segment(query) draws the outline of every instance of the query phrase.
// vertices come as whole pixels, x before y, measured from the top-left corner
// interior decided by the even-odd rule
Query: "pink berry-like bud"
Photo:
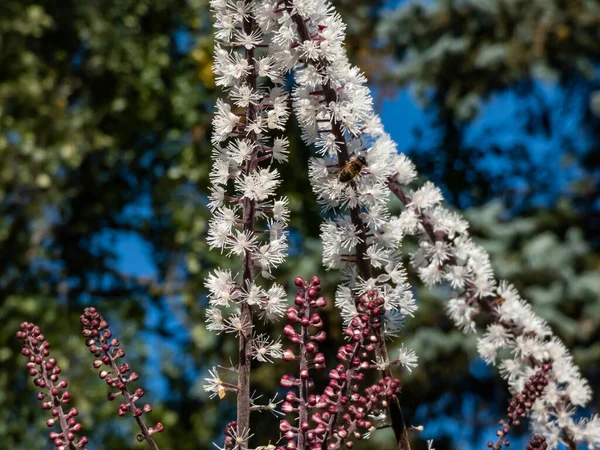
[[[294,377],[291,375],[285,375],[281,378],[280,385],[281,387],[288,388],[292,387],[296,385]]]
[[[318,298],[317,299],[315,305],[320,308],[324,308],[327,304],[327,300],[323,297],[322,296]]]
[[[293,413],[291,412],[295,411],[295,409],[292,404],[286,401],[282,404],[281,411],[282,412],[285,414]]]
[[[285,432],[291,431],[292,427],[288,421],[287,420],[283,420],[281,421],[280,422],[280,426],[279,428],[282,433],[287,433]]]

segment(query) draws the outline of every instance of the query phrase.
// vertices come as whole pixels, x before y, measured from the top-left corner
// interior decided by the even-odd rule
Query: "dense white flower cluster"
[[[512,392],[520,392],[527,381],[543,364],[550,363],[552,368],[548,373],[548,385],[544,388],[542,396],[532,405],[531,414],[535,433],[546,437],[549,448],[556,448],[566,433],[577,441],[585,443],[591,448],[600,447],[600,418],[584,419],[577,421],[574,417],[576,407],[586,405],[591,399],[592,393],[588,383],[581,375],[566,347],[552,332],[546,322],[535,314],[529,304],[522,300],[515,288],[505,281],[497,282],[486,251],[472,241],[467,230],[467,225],[457,214],[452,213],[440,206],[441,196],[435,202],[424,205],[414,199],[423,197],[417,192],[403,198],[407,209],[401,214],[417,217],[418,226],[405,229],[407,233],[418,234],[420,241],[419,249],[412,255],[412,262],[417,268],[421,279],[427,286],[447,282],[458,294],[447,303],[448,314],[459,327],[468,332],[476,332],[475,320],[482,309],[494,319],[478,341],[478,350],[481,357],[489,364],[498,365],[501,374],[507,381]],[[427,185],[422,188],[429,190],[434,189]]]
[[[389,193],[387,179],[397,173],[403,180],[411,180],[415,169],[405,159],[400,158],[395,144],[383,130],[380,120],[374,112],[370,92],[359,69],[350,65],[343,45],[345,25],[329,4],[321,1],[295,0],[263,3],[261,21],[267,28],[275,30],[275,57],[295,71],[296,85],[293,91],[293,105],[306,143],[315,147],[319,156],[310,160],[309,173],[312,186],[319,202],[331,217],[321,225],[324,264],[329,269],[340,269],[344,271],[344,285],[337,290],[336,302],[347,321],[356,315],[355,296],[376,288],[386,300],[387,318],[386,329],[390,334],[398,329],[403,316],[412,315],[416,308],[411,289],[408,285],[399,250],[403,236],[400,219],[391,217],[387,207]]]
[[[277,283],[267,287],[257,281],[261,278],[268,280],[272,278],[271,271],[282,264],[287,254],[288,245],[286,228],[289,217],[287,198],[278,198],[275,191],[281,181],[275,165],[287,161],[288,139],[276,134],[284,130],[289,113],[288,96],[282,85],[285,68],[268,52],[274,35],[269,30],[262,28],[257,20],[258,2],[225,0],[210,0],[215,17],[215,59],[213,69],[216,75],[216,83],[228,93],[229,101],[218,100],[213,121],[213,165],[210,173],[211,189],[208,206],[213,213],[209,226],[208,241],[211,248],[216,249],[242,261],[239,271],[241,275],[235,275],[229,270],[216,269],[205,280],[210,306],[207,313],[207,326],[212,331],[239,334],[254,325],[240,311],[240,305],[244,303],[258,311],[261,318],[274,319],[282,317],[285,312],[287,301],[284,289]],[[263,336],[255,336],[252,345],[254,358],[264,361],[280,356],[280,343],[270,341]]]
[[[426,285],[447,283],[458,293],[447,305],[448,314],[460,328],[468,332],[476,331],[475,318],[482,310],[494,320],[479,341],[479,352],[488,363],[497,363],[513,391],[520,390],[528,378],[545,362],[552,362],[549,386],[531,408],[536,432],[545,435],[551,448],[556,448],[561,439],[574,439],[593,448],[600,446],[600,418],[574,420],[575,406],[583,406],[590,400],[591,392],[564,346],[508,283],[496,282],[487,252],[471,240],[467,231],[468,225],[459,215],[443,208],[441,191],[430,182],[407,194],[401,188],[416,179],[415,167],[404,155],[398,154],[395,144],[385,132],[372,107],[372,100],[364,78],[358,69],[350,65],[343,45],[344,24],[326,0],[281,0],[263,2],[259,21],[265,29],[274,30],[272,55],[287,68],[295,70],[297,85],[293,92],[293,105],[306,143],[313,146],[319,156],[310,162],[310,178],[319,202],[331,216],[322,226],[323,256],[325,267],[344,270],[346,283],[337,290],[336,303],[347,321],[355,315],[353,296],[373,288],[385,293],[389,312],[388,333],[392,333],[404,315],[411,315],[416,307],[401,264],[399,248],[405,234],[419,235],[419,250],[412,255],[412,262]],[[390,186],[407,208],[399,217],[392,217],[387,208]],[[413,364],[412,355],[403,352],[408,368]]]

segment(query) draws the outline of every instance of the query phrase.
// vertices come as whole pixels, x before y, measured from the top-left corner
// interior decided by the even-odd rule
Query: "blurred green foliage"
[[[14,333],[22,319],[37,322],[45,332],[68,379],[93,449],[136,449],[134,422],[116,417],[116,405],[104,401],[105,388],[92,371],[90,357],[79,335],[78,317],[84,305],[93,304],[102,310],[126,348],[128,361],[138,371],[154,409],[149,418],[162,421],[166,429],[157,439],[162,450],[210,448],[232,415],[234,402],[228,395],[222,403],[207,399],[201,387],[206,368],[234,356],[234,341],[208,334],[203,326],[203,277],[214,264],[235,266],[235,262],[207,250],[204,240],[208,214],[205,205],[210,158],[210,119],[216,94],[211,71],[212,41],[207,0],[5,0],[0,5],[0,310],[0,447],[10,449],[49,449],[44,413],[39,409]],[[515,86],[532,86],[532,73],[538,73],[541,62],[580,97],[595,86],[585,78],[585,61],[598,61],[597,29],[585,24],[597,13],[590,1],[579,11],[557,1],[539,54],[517,32],[502,32],[497,23],[515,31],[537,17],[541,2],[509,2],[526,9],[513,12],[492,7],[501,0],[470,3],[438,1],[438,10],[416,5],[399,14],[380,14],[383,1],[345,0],[335,2],[348,24],[348,45],[353,57],[371,79],[398,84],[422,85],[434,126],[441,126],[445,169],[439,170],[440,154],[425,153],[418,160],[421,173],[439,177],[454,200],[466,195],[470,205],[482,203],[498,193],[486,177],[469,178],[451,165],[460,158],[471,175],[479,173],[476,147],[464,151],[463,132],[478,109],[464,116],[465,105],[479,104],[495,92]],[[598,369],[599,258],[591,244],[593,181],[556,207],[529,211],[517,220],[497,202],[469,212],[475,232],[490,251],[500,275],[512,279],[573,350],[578,361],[592,380]],[[422,365],[404,380],[403,400],[410,424],[437,417],[466,418],[458,400],[431,408],[450,392],[473,393],[492,413],[502,410],[505,387],[490,374],[477,378],[469,370],[475,342],[453,329],[442,310],[443,291],[419,291],[420,313],[407,324],[404,340],[417,351]],[[281,174],[292,211],[292,258],[278,277],[284,285],[296,275],[322,274],[331,299],[337,274],[321,272],[316,203],[307,180],[307,154],[292,121],[292,158]],[[117,244],[125,232],[146,241],[154,270],[151,276],[119,268]],[[276,391],[276,376],[285,372],[285,365],[257,367],[255,382],[267,394]],[[277,439],[272,417],[256,415],[256,435]],[[495,417],[474,415],[465,419],[474,438]],[[327,325],[335,339],[329,352],[341,341],[339,316],[331,309]],[[553,16],[569,27],[558,47]],[[378,24],[391,45],[381,47],[373,34]],[[436,444],[436,449],[453,448],[449,438]],[[402,61],[399,72],[389,58],[392,53]],[[591,129],[595,119],[589,114],[582,130]],[[511,51],[510,58],[500,58],[502,44]],[[385,431],[376,442],[385,449]]]

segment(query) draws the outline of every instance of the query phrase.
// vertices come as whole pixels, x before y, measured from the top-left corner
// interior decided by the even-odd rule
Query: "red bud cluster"
[[[537,435],[534,435],[530,441],[529,445],[527,446],[526,450],[546,450],[548,447],[545,437]]]
[[[236,445],[236,439],[237,421],[231,421],[226,425],[225,429],[225,433],[224,448],[234,448]]]
[[[508,421],[500,420],[499,424],[501,428],[497,432],[498,440],[495,445],[492,441],[488,441],[488,447],[498,450],[503,446],[510,446],[510,441],[504,439],[509,432],[512,426],[519,426],[522,418],[526,417],[528,412],[532,407],[536,399],[541,396],[544,389],[548,383],[547,374],[552,367],[551,363],[542,364],[542,368],[539,370],[526,381],[522,390],[514,395],[507,408],[507,415]],[[541,447],[532,447],[532,449],[543,448]]]
[[[77,440],[75,434],[81,431],[81,424],[76,421],[78,410],[72,407],[67,414],[63,411],[63,405],[67,405],[71,400],[67,381],[59,378],[61,370],[57,363],[56,359],[50,357],[49,344],[39,327],[31,323],[25,322],[20,324],[20,329],[16,334],[17,338],[23,340],[22,354],[28,358],[27,368],[30,376],[34,377],[34,383],[40,390],[36,397],[40,400],[42,409],[51,411],[52,417],[45,422],[49,428],[58,423],[62,431],[58,432],[51,432],[49,436],[58,450],[67,450],[82,449],[86,450],[84,446],[88,443],[88,438],[84,436]]]
[[[326,299],[318,294],[321,290],[319,277],[314,277],[308,282],[298,276],[294,282],[298,288],[294,302],[294,306],[289,307],[286,313],[288,324],[284,327],[283,334],[292,344],[299,345],[300,350],[297,355],[291,348],[284,351],[283,359],[289,362],[299,360],[299,372],[297,377],[290,374],[282,376],[280,386],[287,388],[298,388],[298,394],[294,391],[289,391],[281,408],[285,414],[297,414],[299,420],[298,427],[292,426],[288,420],[281,420],[280,425],[280,430],[284,437],[288,441],[287,448],[293,449],[305,447],[310,444],[318,445],[318,436],[323,434],[322,426],[318,425],[316,429],[311,430],[309,423],[308,410],[309,405],[314,408],[316,403],[314,396],[309,396],[309,392],[314,389],[314,382],[310,371],[324,369],[325,365],[325,356],[319,352],[319,345],[327,339],[326,333],[321,330],[324,324],[317,310],[327,305]]]
[[[129,413],[134,416],[142,432],[136,437],[140,442],[146,440],[152,449],[158,449],[152,438],[153,434],[163,431],[163,426],[160,422],[154,427],[146,427],[141,417],[143,413],[152,411],[151,405],[146,404],[141,408],[135,404],[144,396],[143,388],[137,388],[131,393],[128,388],[129,383],[138,380],[138,374],[131,371],[129,364],[118,362],[125,355],[125,351],[121,349],[119,340],[114,338],[108,324],[94,307],[87,307],[81,316],[82,334],[86,339],[86,344],[93,355],[97,358],[93,363],[94,368],[99,369],[98,375],[108,386],[118,390],[109,393],[106,398],[111,402],[121,395],[123,400],[118,409],[118,414],[123,417]]]
[[[357,316],[353,318],[344,332],[350,342],[338,349],[337,358],[342,362],[329,372],[329,383],[322,394],[310,394],[314,387],[311,370],[324,368],[324,355],[318,352],[318,344],[326,340],[326,333],[320,330],[323,324],[317,310],[328,303],[319,295],[320,281],[316,276],[308,283],[299,277],[295,280],[298,288],[294,307],[290,307],[287,312],[288,323],[284,329],[284,334],[292,343],[301,346],[297,357],[291,349],[284,351],[284,360],[299,360],[299,377],[289,374],[282,377],[281,387],[298,388],[298,393],[289,390],[281,409],[284,414],[295,414],[299,415],[298,426],[293,426],[288,419],[280,420],[280,431],[287,442],[286,446],[278,449],[296,450],[337,449],[344,445],[351,449],[354,445],[353,440],[360,438],[374,426],[368,419],[369,414],[385,410],[391,398],[395,398],[400,389],[399,381],[388,377],[369,387],[362,386],[366,370],[370,369],[378,339],[376,330],[382,326],[382,317],[385,312],[383,299],[378,296],[376,291],[370,291],[357,300]]]

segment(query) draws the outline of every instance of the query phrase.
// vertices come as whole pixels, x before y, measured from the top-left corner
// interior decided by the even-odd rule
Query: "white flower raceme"
[[[227,91],[231,102],[219,99],[216,105],[212,141],[214,145],[209,207],[214,213],[209,225],[208,242],[210,246],[242,259],[250,257],[257,272],[269,280],[272,270],[282,264],[287,253],[287,234],[285,230],[289,217],[287,198],[277,198],[275,191],[281,181],[274,163],[287,161],[288,140],[281,136],[273,137],[269,130],[283,130],[288,117],[287,96],[281,86],[285,69],[266,51],[274,35],[256,22],[257,7],[253,2],[212,0],[211,5],[214,11],[216,34],[214,71],[219,85]],[[264,291],[252,282],[248,291],[247,281],[226,271],[217,269],[206,280],[210,303],[209,326],[216,331],[237,332],[239,302],[246,302],[260,310],[262,317],[270,319],[281,317],[285,310],[285,294],[278,284]],[[252,201],[253,217],[244,209]]]
[[[336,304],[341,308],[344,319],[349,321],[355,313],[355,296],[375,288],[386,300],[388,332],[397,331],[399,315],[412,314],[416,306],[402,266],[399,250],[403,234],[400,223],[391,219],[387,206],[390,195],[386,179],[400,169],[407,180],[415,170],[409,161],[397,161],[397,148],[393,141],[383,130],[380,120],[373,110],[373,101],[364,77],[359,69],[350,65],[343,46],[345,26],[339,16],[333,12],[330,3],[310,0],[289,1],[263,1],[260,10],[261,16],[258,20],[266,28],[274,31],[272,54],[277,60],[293,61],[288,67],[295,69],[296,84],[292,95],[295,114],[300,124],[304,141],[315,148],[318,157],[311,158],[309,172],[312,187],[323,210],[336,213],[322,224],[323,262],[328,269],[344,270],[345,287],[338,290]],[[350,181],[340,176],[341,169],[350,172]],[[363,156],[366,164],[357,165],[355,159]]]
[[[597,420],[582,420],[575,422],[576,406],[585,406],[591,399],[591,390],[588,383],[581,375],[565,346],[555,337],[546,322],[535,314],[529,304],[522,300],[515,288],[505,281],[497,283],[486,251],[471,240],[467,230],[467,224],[455,214],[440,206],[441,198],[435,195],[435,201],[424,201],[425,198],[433,198],[431,187],[426,185],[422,188],[430,193],[414,192],[404,196],[403,202],[412,216],[417,218],[417,226],[411,224],[404,230],[406,234],[419,234],[420,247],[412,256],[412,262],[417,268],[423,282],[429,285],[447,282],[457,291],[458,296],[448,302],[447,311],[455,323],[466,332],[477,332],[475,319],[484,308],[494,321],[478,340],[478,352],[487,363],[499,365],[501,375],[506,379],[512,392],[520,392],[528,380],[543,363],[551,362],[553,367],[548,373],[549,383],[543,394],[532,406],[531,413],[535,433],[544,435],[550,448],[555,448],[566,439],[574,439],[596,449],[600,442],[597,438]]]
[[[333,13],[330,3],[308,0],[266,1],[261,9],[262,15],[259,21],[275,31],[273,54],[277,60],[283,61],[295,70],[296,85],[292,95],[294,110],[302,131],[302,139],[317,150],[318,157],[311,158],[309,172],[312,187],[323,210],[334,214],[322,224],[323,262],[328,269],[339,269],[343,271],[344,286],[339,287],[336,302],[346,322],[356,315],[356,297],[374,290],[385,298],[385,314],[384,327],[376,331],[376,356],[383,375],[391,376],[389,358],[384,336],[396,336],[406,314],[411,314],[417,308],[402,265],[400,249],[402,233],[398,223],[391,220],[387,205],[390,194],[387,181],[396,168],[397,149],[391,138],[383,132],[381,122],[373,110],[371,96],[364,77],[359,70],[349,64],[343,45],[345,27],[339,16]],[[390,414],[394,434],[408,447],[401,414]],[[388,409],[399,412],[400,406],[397,397]],[[406,360],[406,367],[416,366],[416,360]]]
[[[416,179],[415,167],[405,155],[400,155],[372,109],[372,100],[364,78],[358,70],[350,65],[343,45],[344,24],[329,2],[324,0],[265,0],[261,5],[258,21],[267,29],[275,31],[270,53],[288,68],[295,70],[297,84],[292,94],[294,111],[301,126],[304,141],[315,148],[318,156],[311,160],[309,173],[314,191],[324,210],[336,213],[322,225],[323,259],[326,266],[343,270],[346,284],[338,289],[336,300],[345,320],[351,320],[356,314],[352,295],[374,288],[391,291],[399,289],[407,311],[414,311],[414,303],[400,266],[399,247],[404,234],[419,235],[419,249],[410,257],[423,282],[429,285],[447,283],[458,292],[447,306],[449,314],[459,327],[468,332],[478,331],[474,318],[484,310],[494,320],[478,343],[479,352],[486,361],[494,363],[501,359],[500,372],[507,379],[512,390],[517,391],[545,360],[554,362],[548,376],[552,382],[546,394],[534,403],[531,414],[535,431],[545,436],[552,449],[563,439],[573,439],[596,449],[600,443],[600,421],[597,417],[574,422],[575,406],[584,405],[590,400],[590,390],[563,345],[552,336],[548,327],[507,283],[497,283],[486,251],[472,241],[468,233],[468,224],[458,215],[443,208],[441,191],[430,182],[407,194],[401,188]],[[393,191],[407,207],[399,218],[391,218],[387,206],[390,185],[399,187]],[[356,166],[349,176],[340,177],[338,172],[350,161],[360,156],[367,162]],[[398,300],[391,300],[389,310],[391,323],[392,313],[400,308]],[[225,111],[220,127],[227,129],[230,125]]]
[[[273,45],[274,35],[262,18],[260,2],[248,0],[210,0],[215,19],[215,45],[213,70],[216,76],[216,83],[228,94],[228,100],[217,100],[213,122],[211,185],[208,206],[213,214],[209,223],[208,244],[241,262],[238,274],[216,268],[207,278],[205,284],[208,290],[207,328],[218,333],[230,333],[239,338],[238,386],[235,390],[242,408],[238,408],[237,428],[232,431],[236,448],[247,449],[250,433],[250,370],[251,357],[264,363],[281,357],[281,344],[263,335],[254,335],[253,310],[263,319],[274,320],[283,316],[286,308],[286,294],[280,285],[271,283],[271,272],[285,261],[288,247],[286,229],[289,217],[287,198],[277,198],[276,190],[281,181],[276,165],[287,160],[288,144],[286,137],[274,135],[284,129],[289,115],[287,94],[282,85],[287,62],[271,57],[269,47]],[[222,398],[225,392],[217,373],[213,371],[206,387],[207,391]]]

